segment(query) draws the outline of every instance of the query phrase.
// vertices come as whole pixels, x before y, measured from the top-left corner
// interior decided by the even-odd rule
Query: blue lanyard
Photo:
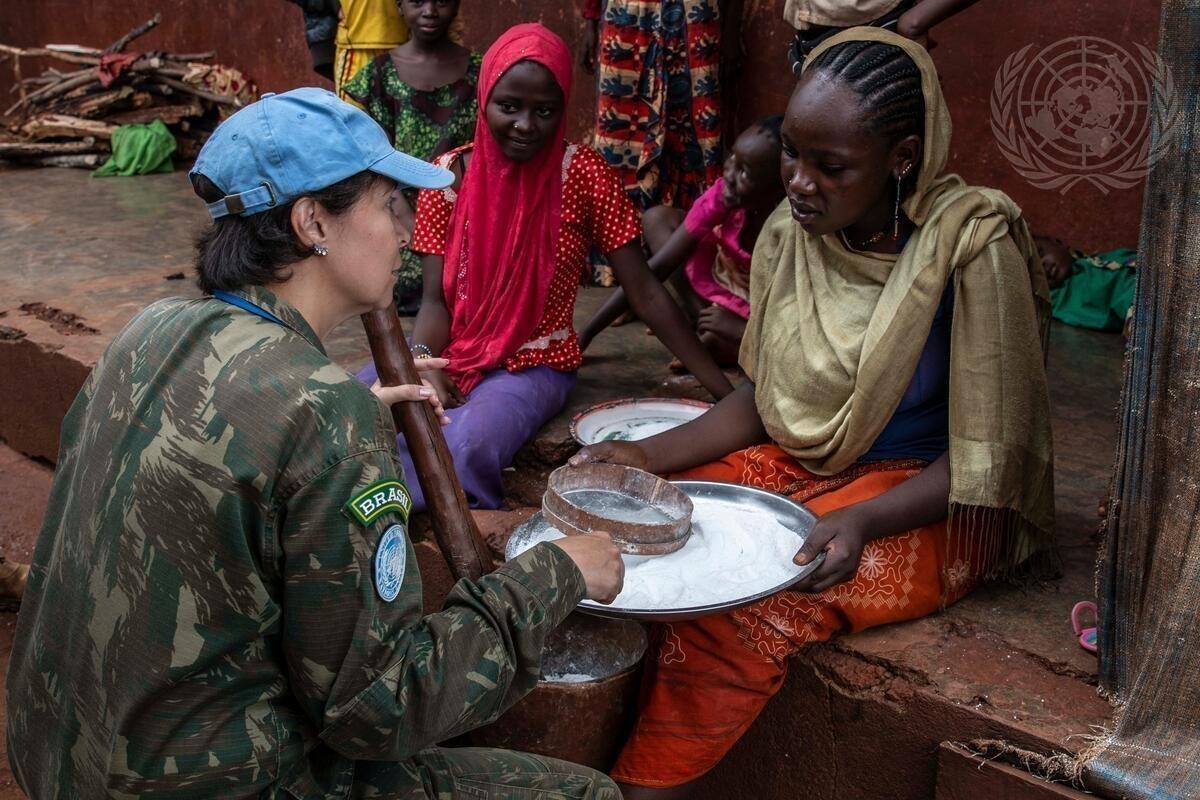
[[[241,297],[222,290],[214,290],[212,293],[213,297],[240,308],[246,311],[269,321],[286,326],[282,320],[273,314],[250,301]]]

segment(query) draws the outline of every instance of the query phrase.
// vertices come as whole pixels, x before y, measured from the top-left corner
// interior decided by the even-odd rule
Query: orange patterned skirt
[[[946,569],[947,525],[944,521],[869,543],[864,550],[856,578],[815,595],[787,590],[731,613],[659,626],[647,656],[638,721],[611,774],[616,780],[636,786],[669,787],[693,781],[715,766],[747,729],[782,684],[787,672],[787,657],[806,644],[892,622],[923,617],[960,598],[977,584],[987,565],[957,563]],[[818,515],[879,496],[917,474],[926,463],[913,460],[860,464],[831,477],[809,473],[777,445],[763,445],[736,452],[723,459],[672,477],[736,483],[774,491],[803,503]]]

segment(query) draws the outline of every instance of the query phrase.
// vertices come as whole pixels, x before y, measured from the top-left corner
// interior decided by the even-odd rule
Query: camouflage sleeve
[[[293,692],[330,747],[353,759],[404,759],[432,744],[492,721],[537,683],[544,639],[584,596],[583,578],[573,563],[557,546],[540,546],[476,582],[459,581],[439,613],[423,616],[421,581],[406,530],[406,497],[391,450],[366,453],[337,463],[296,491],[280,515],[277,535],[284,573],[283,645]]]

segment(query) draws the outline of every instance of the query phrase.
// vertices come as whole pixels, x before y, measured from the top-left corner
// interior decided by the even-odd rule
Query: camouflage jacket
[[[582,575],[560,549],[543,545],[476,582],[459,582],[440,613],[423,616],[420,576],[405,529],[407,493],[399,480],[393,425],[383,404],[326,356],[316,335],[296,310],[263,289],[242,294],[283,321],[282,326],[213,298],[158,301],[139,314],[113,341],[64,420],[59,463],[20,618],[7,682],[9,755],[17,779],[31,797],[232,798],[287,791],[299,798],[345,797],[354,778],[355,760],[405,760],[427,745],[487,723],[536,684],[544,636],[584,597]]]

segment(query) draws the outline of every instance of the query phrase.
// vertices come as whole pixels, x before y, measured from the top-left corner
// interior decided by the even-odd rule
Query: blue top
[[[913,377],[892,418],[881,432],[870,449],[858,460],[867,461],[914,458],[932,462],[948,450],[949,358],[953,300],[953,289],[947,288],[936,312],[929,335],[916,367]]]

